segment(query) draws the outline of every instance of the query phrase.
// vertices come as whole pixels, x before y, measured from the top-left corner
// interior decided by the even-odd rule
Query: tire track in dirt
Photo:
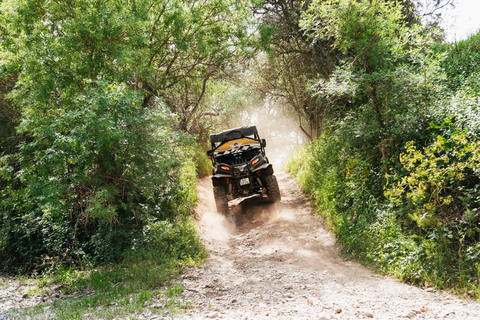
[[[305,199],[294,180],[286,173],[277,174],[282,196],[281,203],[273,205],[258,196],[230,203],[230,215],[226,217],[216,214],[210,178],[201,179],[198,183],[199,204],[196,211],[199,235],[211,256],[203,266],[190,269],[183,277],[182,283],[185,289],[185,300],[192,302],[192,308],[174,318],[195,319],[370,319],[448,319],[469,320],[480,319],[480,305],[477,301],[461,300],[452,295],[402,284],[391,278],[380,276],[354,262],[344,260],[338,256],[333,236],[326,230],[321,218],[313,215],[313,211]]]

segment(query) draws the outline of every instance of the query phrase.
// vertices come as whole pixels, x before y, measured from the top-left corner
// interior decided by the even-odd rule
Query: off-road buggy
[[[270,202],[279,202],[281,197],[278,185],[273,168],[265,154],[266,143],[265,139],[260,139],[256,126],[237,128],[223,131],[219,133],[210,135],[211,149],[206,154],[211,158],[213,167],[212,170],[213,175],[212,180],[217,212],[224,214],[228,214],[228,201],[238,198],[246,197],[258,194],[267,196]]]

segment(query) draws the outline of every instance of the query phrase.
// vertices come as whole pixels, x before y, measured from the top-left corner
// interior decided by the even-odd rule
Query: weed
[[[477,240],[479,236],[477,206],[471,199],[478,197],[478,184],[470,184],[462,181],[468,172],[470,181],[478,181],[471,177],[479,165],[467,156],[478,150],[478,141],[467,142],[465,134],[453,134],[448,143],[436,137],[431,148],[424,148],[422,152],[409,148],[403,157],[412,162],[421,157],[425,158],[420,169],[411,169],[416,174],[408,175],[406,168],[396,169],[412,181],[410,188],[386,179],[381,181],[381,174],[360,154],[348,150],[348,138],[325,135],[314,144],[305,148],[291,158],[286,168],[294,175],[301,186],[312,199],[317,208],[317,212],[324,217],[341,244],[345,255],[356,257],[363,263],[380,271],[394,275],[403,281],[419,285],[425,285],[448,289],[454,288],[456,293],[479,297],[478,281],[480,274],[480,246]],[[397,200],[397,207],[386,199],[378,185],[388,182],[398,189],[386,194]],[[440,178],[429,177],[444,171],[427,168],[427,164],[434,168],[435,163],[451,175],[444,184]],[[449,160],[437,160],[443,156],[439,148],[449,149]],[[418,196],[419,210],[415,210],[414,196]],[[462,198],[450,200],[450,196],[466,195]],[[434,187],[427,185],[436,183]],[[432,151],[436,145],[437,151]]]
[[[37,288],[28,293],[36,296],[53,285],[62,291],[67,297],[31,308],[12,310],[20,318],[31,317],[35,319],[39,317],[61,319],[111,319],[144,312],[147,307],[162,298],[160,288],[167,286],[165,293],[169,300],[162,308],[151,308],[149,312],[157,313],[167,309],[172,315],[188,308],[188,304],[178,299],[184,292],[182,285],[173,284],[186,265],[197,265],[207,257],[194,234],[194,230],[191,226],[175,227],[168,225],[167,234],[176,235],[176,242],[182,241],[189,242],[188,246],[178,243],[172,243],[172,251],[178,254],[171,255],[154,254],[153,249],[159,247],[153,242],[165,240],[165,236],[150,239],[151,251],[139,248],[136,252],[127,253],[128,258],[121,263],[90,268],[82,267],[78,269],[60,267],[32,280],[22,275],[21,281],[32,281],[37,284]]]
[[[167,295],[169,298],[173,298],[177,296],[179,296],[184,292],[183,287],[176,285],[172,286],[174,287],[168,289],[167,294]]]

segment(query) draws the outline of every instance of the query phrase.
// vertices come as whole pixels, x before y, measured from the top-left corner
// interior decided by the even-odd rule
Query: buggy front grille
[[[258,149],[249,149],[251,150],[247,150],[240,153],[223,155],[217,156],[216,161],[219,163],[224,163],[230,165],[234,165],[243,164],[248,162],[254,157],[258,154]]]

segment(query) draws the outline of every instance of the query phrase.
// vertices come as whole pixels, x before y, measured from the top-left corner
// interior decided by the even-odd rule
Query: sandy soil
[[[181,304],[189,307],[159,313],[151,311],[164,305],[164,301],[155,301],[140,314],[129,315],[126,319],[314,319],[320,320],[331,319],[443,319],[480,320],[480,302],[459,299],[453,295],[428,288],[424,289],[400,283],[388,277],[380,276],[354,262],[343,260],[338,254],[333,236],[326,230],[321,218],[315,215],[293,179],[286,173],[277,174],[282,196],[281,203],[274,205],[267,203],[265,199],[254,197],[230,203],[230,215],[226,217],[216,213],[210,177],[198,182],[199,203],[196,212],[199,235],[211,256],[202,267],[189,269],[180,281],[185,291],[179,299]],[[29,297],[28,292],[35,289],[33,283],[2,277],[0,283],[0,320],[11,320],[9,316],[2,312],[14,307],[34,306],[44,302],[42,296]],[[52,314],[45,310],[35,318],[42,319],[52,318]],[[52,287],[49,297],[56,299],[64,298]]]
[[[183,285],[186,291],[185,299],[193,303],[194,308],[187,313],[174,317],[186,319],[362,319],[397,319],[401,318],[424,319],[480,319],[480,302],[463,300],[452,295],[429,288],[424,289],[403,284],[391,278],[380,276],[354,262],[343,260],[338,254],[333,236],[327,231],[321,219],[315,216],[294,180],[286,173],[277,174],[282,196],[281,203],[274,205],[267,203],[264,199],[256,197],[230,203],[230,215],[226,217],[216,213],[210,179],[206,178],[198,182],[199,204],[196,211],[200,236],[212,256],[201,268],[190,269],[183,277]]]

